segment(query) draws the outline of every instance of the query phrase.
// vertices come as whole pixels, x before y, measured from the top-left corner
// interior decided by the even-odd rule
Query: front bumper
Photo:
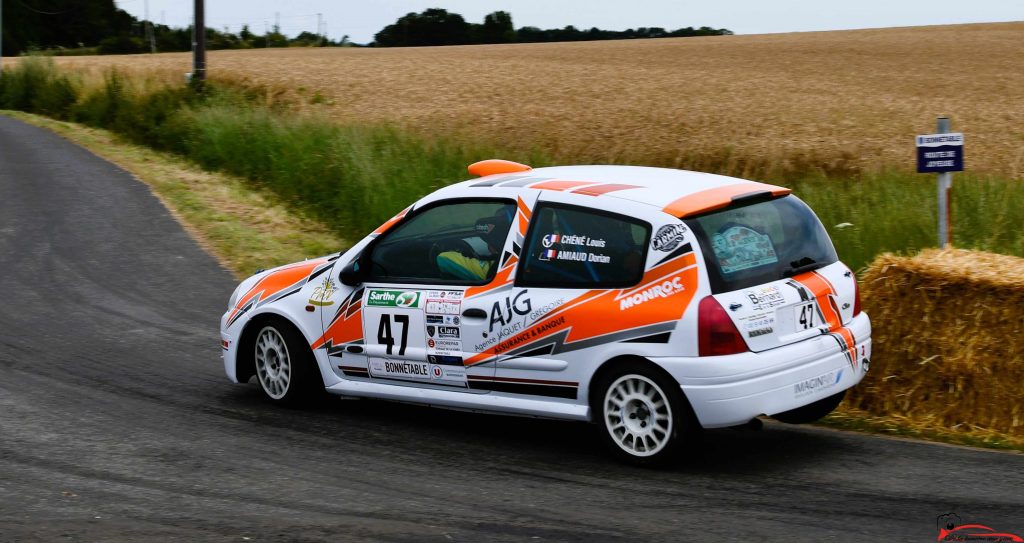
[[[833,337],[823,336],[758,353],[751,352],[717,357],[668,357],[651,359],[678,380],[701,425],[706,428],[724,427],[742,424],[759,415],[772,415],[798,408],[850,388],[860,382],[867,370],[871,354],[871,329],[869,317],[862,312],[848,326],[856,340],[855,355],[852,363]]]
[[[220,329],[222,358],[226,375],[231,382],[237,383],[236,364],[235,362],[237,354],[238,344],[238,336],[241,326],[236,326],[233,334],[226,326],[227,319],[231,312],[230,310],[222,316]]]

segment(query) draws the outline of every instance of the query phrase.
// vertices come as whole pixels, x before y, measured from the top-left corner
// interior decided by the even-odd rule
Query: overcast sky
[[[206,0],[207,27],[228,28],[235,33],[246,22],[254,32],[261,33],[275,22],[279,12],[281,31],[292,36],[304,30],[317,32],[317,12],[322,14],[330,37],[335,40],[346,34],[355,42],[371,42],[374,34],[406,13],[439,7],[461,14],[469,21],[479,23],[487,13],[502,10],[511,12],[515,26],[560,27],[571,25],[581,28],[596,27],[613,30],[655,26],[673,29],[687,26],[725,28],[744,34],[881,27],[1024,20],[1024,2],[1017,0],[863,0],[836,2],[824,0],[636,0],[629,2],[617,0],[364,0]],[[148,0],[149,19],[173,26],[187,26],[190,22],[193,2],[189,0]],[[147,0],[116,0],[118,6],[141,18],[144,14]]]

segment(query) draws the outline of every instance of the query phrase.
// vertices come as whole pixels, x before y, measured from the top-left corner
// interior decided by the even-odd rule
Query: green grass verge
[[[980,427],[948,428],[923,424],[919,421],[897,416],[879,416],[865,411],[841,407],[817,423],[819,425],[844,430],[880,434],[974,447],[1020,451],[1024,452],[1024,438],[1004,434]]]

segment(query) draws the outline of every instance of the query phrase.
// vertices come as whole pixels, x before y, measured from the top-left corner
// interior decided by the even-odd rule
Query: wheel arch
[[[236,379],[240,383],[247,383],[255,374],[255,364],[253,348],[256,336],[264,325],[274,322],[289,327],[304,339],[304,346],[312,352],[308,338],[294,322],[285,315],[274,311],[265,311],[251,317],[245,324],[239,336],[238,347],[236,351],[235,364]]]
[[[590,407],[590,418],[592,423],[600,420],[600,396],[602,392],[597,385],[610,374],[632,364],[640,364],[657,373],[667,381],[675,386],[684,402],[688,417],[694,428],[700,428],[700,425],[689,400],[676,379],[666,370],[656,363],[645,357],[637,355],[619,355],[606,361],[599,366],[593,374],[588,385],[588,395],[587,400]]]

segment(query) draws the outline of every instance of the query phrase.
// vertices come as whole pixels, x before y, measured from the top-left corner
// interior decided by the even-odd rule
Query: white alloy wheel
[[[255,344],[255,366],[258,379],[265,393],[274,400],[280,400],[288,393],[292,378],[293,367],[286,343],[279,331],[274,326],[266,326],[260,331]]]
[[[649,457],[657,454],[669,444],[673,435],[673,413],[666,394],[653,380],[645,376],[636,374],[627,374],[617,379],[608,387],[603,404],[603,415],[606,427],[613,441],[627,454],[637,457]]]

